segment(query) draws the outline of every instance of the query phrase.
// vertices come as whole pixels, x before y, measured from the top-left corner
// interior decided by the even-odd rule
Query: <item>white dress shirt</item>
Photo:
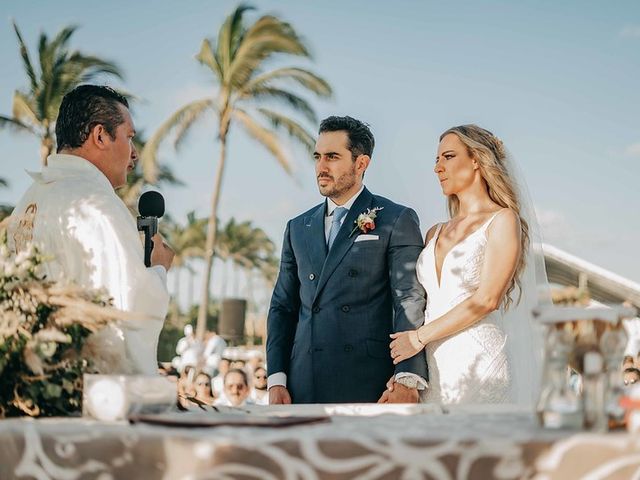
[[[327,197],[327,206],[325,218],[325,240],[328,242],[329,237],[332,223],[333,215],[336,208],[341,207],[346,208],[348,212],[355,202],[358,197],[364,189],[363,185],[360,190],[346,202],[342,205],[337,205],[334,201]],[[343,215],[345,216],[341,220],[341,225],[343,225],[347,215]]]

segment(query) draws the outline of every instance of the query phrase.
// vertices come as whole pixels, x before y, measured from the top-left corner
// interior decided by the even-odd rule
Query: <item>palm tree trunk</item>
[[[210,295],[210,283],[213,270],[213,265],[215,248],[217,237],[217,212],[226,158],[226,134],[221,134],[220,139],[221,146],[219,162],[216,173],[214,188],[212,195],[210,216],[208,222],[204,256],[206,264],[202,287],[201,300],[198,311],[196,334],[197,339],[203,342],[206,329],[206,321]]]

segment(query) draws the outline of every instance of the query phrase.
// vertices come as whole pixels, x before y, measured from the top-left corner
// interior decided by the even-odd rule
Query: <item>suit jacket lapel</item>
[[[325,234],[325,223],[326,201],[321,204],[311,216],[305,218],[305,234],[307,247],[313,271],[318,277],[322,270],[326,259],[327,249]]]
[[[351,234],[355,226],[355,221],[359,215],[371,207],[373,196],[365,187],[350,209],[335,240],[331,249],[328,253],[319,279],[314,300],[314,302],[331,275],[353,244],[357,236],[357,232],[352,235]]]

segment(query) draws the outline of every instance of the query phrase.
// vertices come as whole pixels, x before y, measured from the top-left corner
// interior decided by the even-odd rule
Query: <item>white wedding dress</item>
[[[515,403],[516,396],[506,330],[502,310],[496,310],[463,331],[427,345],[426,352],[429,375],[429,386],[425,401],[447,404]],[[487,240],[486,231],[495,217],[497,212],[479,228],[462,240],[449,251],[443,261],[440,282],[437,277],[435,262],[435,247],[443,224],[438,225],[436,231],[419,256],[417,264],[417,275],[427,294],[427,304],[425,314],[425,325],[438,318],[472,295],[478,288]]]

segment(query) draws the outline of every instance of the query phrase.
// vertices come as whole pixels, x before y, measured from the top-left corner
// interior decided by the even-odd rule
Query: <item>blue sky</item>
[[[278,13],[306,37],[314,56],[312,67],[335,87],[335,98],[327,102],[313,101],[321,118],[331,114],[348,114],[369,122],[378,143],[365,182],[372,191],[416,208],[424,229],[446,218],[444,202],[432,169],[439,134],[451,125],[474,122],[495,132],[519,161],[535,203],[547,242],[635,281],[640,281],[640,188],[640,4],[635,1],[518,1],[321,1],[257,1],[258,13]],[[72,42],[74,47],[117,61],[127,74],[122,86],[145,100],[132,108],[137,128],[150,132],[183,103],[215,92],[209,74],[194,59],[203,38],[214,36],[225,15],[235,7],[236,1],[135,2],[115,1],[93,6],[81,1],[58,2],[4,0],[0,5],[0,113],[10,114],[13,89],[27,87],[9,18],[16,19],[32,52],[39,32],[43,29],[51,36],[67,23],[81,25]],[[232,135],[220,213],[223,218],[251,219],[279,244],[287,219],[319,202],[311,159],[295,147],[295,180],[283,173],[268,154],[236,130]],[[214,122],[206,122],[194,130],[179,154],[168,144],[161,154],[187,186],[164,190],[169,211],[180,220],[190,209],[206,215],[218,152]],[[11,181],[10,189],[0,189],[0,202],[14,203],[29,183],[23,169],[39,169],[38,142],[33,138],[0,132],[0,176]],[[295,59],[288,63],[310,65]]]

